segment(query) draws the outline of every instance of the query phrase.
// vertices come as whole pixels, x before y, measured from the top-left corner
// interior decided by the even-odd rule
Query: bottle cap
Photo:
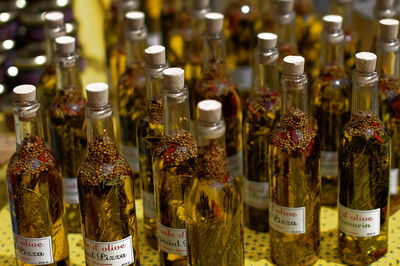
[[[145,52],[146,64],[151,65],[162,65],[166,63],[165,47],[160,45],[154,45],[145,49]]]
[[[337,31],[342,29],[342,22],[343,20],[341,16],[337,15],[327,15],[323,17],[323,21],[324,31],[327,32],[332,32]]]
[[[389,41],[397,39],[398,35],[399,25],[399,21],[395,19],[382,19],[379,21],[379,25],[380,39],[383,41]]]
[[[283,72],[288,75],[297,75],[295,76],[303,75],[304,73],[304,67],[305,61],[304,57],[300,56],[286,56],[283,60]]]
[[[100,82],[98,83],[91,83],[86,86],[87,100],[87,104],[89,107],[96,108],[100,108],[106,106],[108,103],[108,95],[109,91],[108,84]]]
[[[263,51],[268,50],[270,50],[276,47],[277,43],[278,37],[277,35],[273,33],[263,32],[264,33],[259,33],[257,36],[257,43],[259,50]]]
[[[211,123],[217,123],[221,120],[222,116],[222,105],[219,101],[213,100],[204,100],[199,102],[197,106],[198,114],[198,120],[202,122]]]
[[[75,38],[70,36],[60,36],[55,39],[56,52],[60,54],[70,54],[75,53]]]
[[[205,15],[206,27],[206,33],[210,35],[216,35],[221,33],[223,29],[224,15],[220,13],[212,12],[210,12]]]
[[[184,70],[180,68],[168,68],[164,70],[163,71],[163,82],[166,89],[173,90],[180,90],[184,88]]]
[[[19,103],[36,101],[36,87],[32,85],[28,84],[23,84],[25,85],[20,85],[14,88],[13,90],[14,98],[14,102]]]
[[[280,14],[287,14],[293,12],[294,6],[294,0],[275,0],[275,4],[277,13]]]
[[[49,28],[56,28],[64,26],[64,15],[62,12],[56,11],[51,11],[43,14],[43,19],[45,23],[45,26]]]
[[[193,1],[193,8],[196,10],[205,9],[209,7],[209,2],[211,1],[207,0],[195,0],[197,1]]]
[[[125,14],[126,26],[128,30],[136,31],[139,30],[143,29],[145,26],[145,15],[143,12],[137,11],[130,11]]]
[[[375,72],[376,63],[377,57],[374,53],[366,52],[360,52],[355,55],[356,60],[355,64],[356,66],[356,71],[363,73],[371,73]]]

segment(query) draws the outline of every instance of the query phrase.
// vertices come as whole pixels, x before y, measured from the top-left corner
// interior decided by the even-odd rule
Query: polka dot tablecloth
[[[340,261],[337,250],[337,210],[323,207],[321,214],[321,250],[320,259],[315,265],[340,265]],[[246,228],[245,235],[246,265],[272,265],[270,258],[269,238],[269,234],[265,233],[258,233]],[[13,242],[11,228],[9,211],[7,206],[0,211],[0,265],[15,265]],[[400,265],[400,210],[390,217],[389,252],[374,264],[379,265]],[[142,265],[157,265],[158,260],[157,253],[145,244],[143,231],[142,204],[141,200],[136,200],[137,207],[138,225],[140,233],[140,259]],[[84,253],[82,247],[82,237],[78,234],[70,234],[69,237],[71,265],[84,265]]]

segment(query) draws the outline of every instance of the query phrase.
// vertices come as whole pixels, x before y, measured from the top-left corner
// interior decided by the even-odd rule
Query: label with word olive
[[[380,208],[371,210],[358,210],[347,208],[339,204],[339,230],[342,232],[352,236],[360,237],[364,237],[375,236],[380,234]]]
[[[336,151],[321,151],[321,167],[320,165],[321,176],[328,176],[337,177],[338,175],[338,152]]]
[[[132,235],[126,238],[118,241],[110,242],[99,242],[90,240],[85,238],[84,242],[85,252],[85,259],[87,265],[128,265],[134,262],[134,253],[132,245]]]
[[[243,178],[243,194],[244,202],[248,205],[252,207],[263,209],[267,209],[268,207],[269,183],[267,182],[259,182],[248,180],[247,178]]]
[[[284,207],[276,204],[270,201],[269,208],[269,224],[271,228],[282,233],[295,234],[302,234],[306,232],[306,211],[305,207]]]
[[[52,244],[51,236],[40,238],[29,238],[23,237],[17,234],[14,234],[14,241],[16,257],[23,262],[27,264],[41,265],[53,263],[54,261],[53,257]]]
[[[187,256],[186,233],[186,229],[180,229],[172,228],[164,226],[159,223],[157,223],[158,238],[159,242],[159,246],[161,250],[167,253],[175,254],[180,255]]]
[[[395,168],[390,170],[390,194],[392,195],[396,195],[398,193],[399,177],[399,169],[397,168]]]
[[[65,203],[72,204],[79,204],[79,198],[78,191],[77,178],[63,178],[63,185],[64,199]]]
[[[129,163],[129,164],[134,172],[138,172],[140,171],[139,162],[139,155],[138,148],[130,146],[125,145],[121,143],[121,146],[120,144],[122,154],[124,157]]]
[[[242,176],[243,174],[243,155],[242,151],[228,157],[227,158],[227,165],[230,173],[233,177],[238,178]]]
[[[156,210],[154,194],[146,191],[145,192],[142,188],[141,193],[143,201],[143,206],[144,216],[147,218],[155,219],[156,217]]]

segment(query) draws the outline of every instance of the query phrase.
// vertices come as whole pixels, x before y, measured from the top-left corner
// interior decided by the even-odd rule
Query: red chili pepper
[[[291,138],[296,144],[298,143],[298,139],[297,135],[293,129],[289,131]]]
[[[47,155],[46,157],[46,152],[42,152],[38,158],[38,160],[40,160],[42,162],[47,162],[48,160]]]
[[[375,131],[373,135],[375,139],[379,141],[381,144],[384,144],[384,142],[381,137],[380,137],[376,131]]]
[[[212,200],[212,202],[211,206],[215,216],[217,220],[220,220],[222,218],[223,214],[223,212],[221,208],[215,200]]]

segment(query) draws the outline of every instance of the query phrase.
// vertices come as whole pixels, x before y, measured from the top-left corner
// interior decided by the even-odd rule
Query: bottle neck
[[[323,39],[322,45],[321,64],[323,67],[328,66],[338,66],[342,67],[344,64],[344,47],[343,43],[344,37],[343,33],[334,34],[330,34],[324,33],[323,34],[322,41]]]
[[[275,28],[276,26],[276,32],[279,37],[278,40],[278,45],[279,49],[283,49],[288,50],[294,53],[298,52],[297,51],[296,35],[295,28],[295,13],[293,12],[294,13],[284,14],[285,15],[278,14],[275,18],[276,23]]]
[[[153,98],[162,94],[163,80],[163,78],[162,71],[168,67],[168,64],[164,64],[162,65],[147,65],[146,72],[146,91],[148,100],[153,99]]]
[[[80,76],[79,61],[79,56],[76,54],[72,54],[64,57],[58,57],[57,60],[56,74],[57,80],[57,90],[75,89],[82,92],[82,84]]]
[[[180,130],[190,130],[190,118],[188,96],[188,92],[186,88],[176,91],[164,90],[163,94],[164,108],[164,127],[165,135],[169,135],[173,132]]]
[[[126,66],[128,67],[132,67],[136,65],[139,65],[144,64],[145,59],[144,58],[144,50],[145,50],[147,46],[146,40],[147,39],[142,37],[138,39],[128,39],[127,37],[126,44]]]
[[[255,87],[256,91],[266,89],[273,91],[279,91],[279,78],[278,61],[279,55],[278,50],[275,48],[265,52],[258,52],[256,58],[257,66],[256,70]]]
[[[282,104],[283,114],[288,113],[295,109],[297,109],[307,114],[308,113],[307,102],[307,78],[305,74],[298,76],[294,76],[290,75],[282,74],[281,80],[282,86],[281,84],[281,89],[283,92]]]
[[[378,99],[378,76],[376,72],[366,74],[358,72],[354,70],[353,73],[353,77],[352,106],[352,114],[361,111],[368,111],[373,113],[374,115],[379,116]]]
[[[222,64],[220,65],[225,65],[226,59],[226,51],[225,42],[222,32],[221,34],[212,36],[208,35],[207,35],[205,39],[204,50],[204,69],[205,71],[209,70],[210,66],[215,63]]]
[[[353,13],[352,5],[353,3],[352,2],[348,3],[339,3],[339,2],[335,0],[330,2],[332,3],[332,4],[330,9],[332,14],[335,14],[341,16],[343,19],[343,25],[345,29],[351,29],[352,27],[353,22],[352,21],[352,11]]]
[[[378,58],[377,65],[377,69],[380,78],[384,78],[399,79],[399,51],[400,43],[398,39],[391,42],[387,43],[379,42],[377,44],[377,52]]]
[[[111,103],[102,108],[94,108],[86,107],[87,126],[88,140],[88,144],[92,143],[98,138],[106,138],[110,140],[115,143],[114,129],[113,125],[112,114],[112,108]],[[91,147],[89,144],[89,151]]]
[[[15,104],[13,105],[16,139],[17,147],[21,144],[26,137],[32,136],[36,136],[43,140],[43,131],[39,113],[40,106],[39,102],[34,102],[28,105],[24,104]]]

